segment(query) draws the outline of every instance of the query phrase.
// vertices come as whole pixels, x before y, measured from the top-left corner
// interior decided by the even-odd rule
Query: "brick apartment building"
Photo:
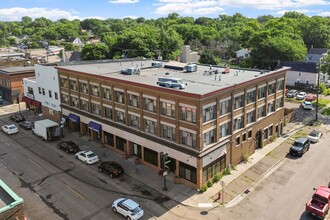
[[[257,148],[261,148],[282,132],[284,113],[285,74],[290,68],[285,67],[274,71],[265,72],[236,69],[231,69],[229,73],[223,75],[224,68],[198,65],[197,71],[189,72],[182,68],[182,64],[173,62],[169,63],[163,62],[160,68],[153,68],[153,61],[122,61],[120,62],[58,66],[62,114],[68,117],[70,127],[84,135],[90,135],[91,139],[128,158],[139,158],[140,163],[158,170],[162,170],[161,153],[167,153],[170,159],[169,170],[182,179],[185,184],[195,188],[199,188],[217,173],[222,171],[227,167],[236,165],[242,161],[244,156],[253,154]],[[161,78],[167,78],[183,85],[184,89],[162,87],[157,83]],[[133,75],[121,74],[121,69],[135,67],[139,72]]]
[[[25,67],[21,66],[13,66],[11,67],[5,67],[0,69],[0,91],[1,91],[3,95],[3,99],[10,103],[16,103],[16,98],[19,98],[20,102],[22,99],[24,92],[23,82],[23,78],[35,76],[34,68],[33,66],[29,66]]]

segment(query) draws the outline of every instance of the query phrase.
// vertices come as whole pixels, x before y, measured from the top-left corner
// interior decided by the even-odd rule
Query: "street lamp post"
[[[315,122],[319,121],[318,120],[318,116],[319,100],[319,91],[320,75],[320,62],[317,68],[317,87],[316,102],[316,109]]]
[[[162,173],[164,181],[163,191],[167,191],[168,189],[166,185],[166,180],[167,170],[168,166],[166,165],[171,161],[166,159],[168,159],[168,154],[166,153],[161,152],[160,155],[162,159],[163,165],[163,173]]]

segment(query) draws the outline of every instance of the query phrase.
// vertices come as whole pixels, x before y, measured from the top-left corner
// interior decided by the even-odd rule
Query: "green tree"
[[[108,48],[105,44],[101,44],[99,43],[97,44],[89,44],[84,46],[82,50],[82,59],[85,60],[101,60],[107,58]]]

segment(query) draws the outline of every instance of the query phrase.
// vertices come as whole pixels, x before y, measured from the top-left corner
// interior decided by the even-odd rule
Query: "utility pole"
[[[164,182],[163,191],[167,191],[168,190],[166,184],[166,179],[167,173],[169,168],[168,165],[171,161],[172,160],[168,160],[168,154],[166,153],[161,152],[160,154],[163,165],[163,176]]]
[[[319,121],[318,120],[318,116],[319,100],[319,89],[320,73],[320,62],[317,67],[317,90],[316,105],[316,109],[315,122]]]

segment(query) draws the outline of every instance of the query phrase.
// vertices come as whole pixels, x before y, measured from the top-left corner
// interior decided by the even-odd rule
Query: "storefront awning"
[[[75,123],[79,123],[80,121],[80,117],[72,113],[71,112],[68,116],[68,117],[70,120],[71,121]]]
[[[33,99],[31,104],[37,108],[41,109],[41,102],[34,100]]]
[[[23,96],[22,99],[23,103],[24,101],[25,103],[30,105],[31,104],[33,100],[30,98],[26,96]]]
[[[99,124],[95,122],[91,121],[90,121],[88,125],[89,128],[95,131],[100,133],[102,130],[102,125]]]

